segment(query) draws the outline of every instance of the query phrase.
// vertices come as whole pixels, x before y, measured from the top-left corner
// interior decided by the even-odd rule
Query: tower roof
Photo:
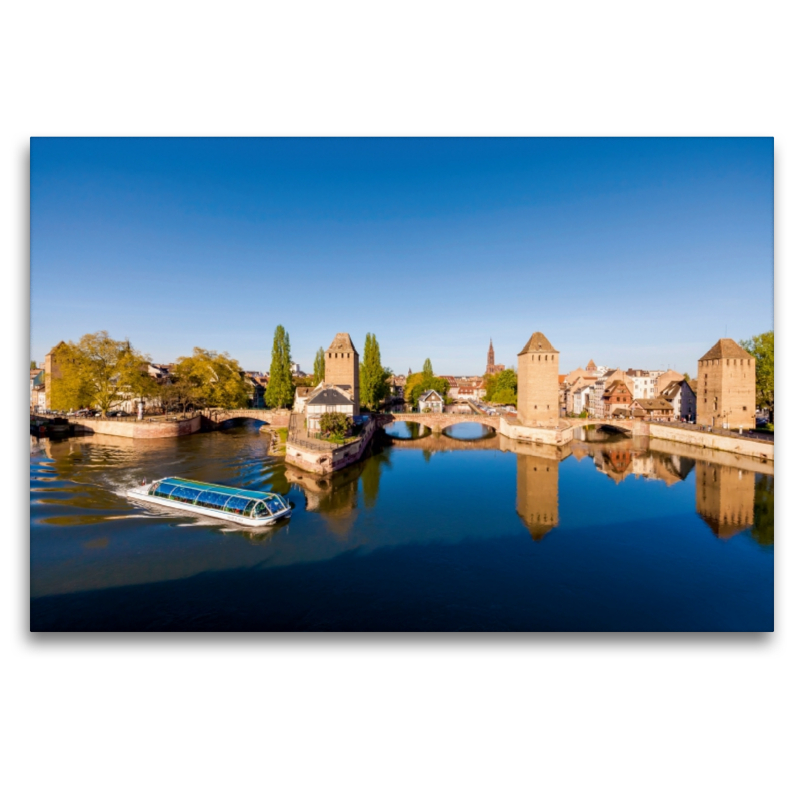
[[[543,352],[558,353],[559,351],[555,350],[546,337],[540,332],[534,332],[522,350],[518,355],[535,352]]]
[[[700,361],[721,358],[752,358],[752,355],[746,351],[732,339],[728,338],[721,338],[708,352],[699,359]]]
[[[333,341],[327,351],[352,352],[356,352],[351,339],[348,333],[337,333]]]
[[[596,371],[597,369],[595,362],[591,358],[586,367],[586,371]]]

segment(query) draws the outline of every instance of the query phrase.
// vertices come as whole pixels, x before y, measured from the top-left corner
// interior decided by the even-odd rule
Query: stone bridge
[[[466,422],[479,423],[498,431],[500,426],[500,416],[494,416],[474,414],[449,414],[427,413],[385,413],[375,416],[379,425],[385,426],[397,421],[415,422],[435,432],[441,432],[447,428],[457,424]]]
[[[433,433],[417,439],[406,439],[392,438],[390,446],[394,448],[423,450],[428,451],[443,451],[489,449],[500,449],[499,437],[495,436],[473,440],[458,440],[445,435]]]
[[[622,432],[639,435],[649,435],[649,423],[642,420],[623,418],[578,418],[574,419],[565,419],[573,429],[577,428],[593,426],[610,428]]]
[[[290,411],[286,410],[274,410],[264,409],[244,408],[242,409],[208,409],[202,412],[204,418],[215,426],[233,419],[252,419],[261,421],[274,427],[288,427]]]

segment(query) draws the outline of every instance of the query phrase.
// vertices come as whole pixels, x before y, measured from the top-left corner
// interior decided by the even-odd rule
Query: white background
[[[800,796],[797,775],[798,713],[797,526],[790,514],[796,469],[781,453],[790,451],[796,306],[798,197],[797,26],[784,2],[567,3],[441,2],[161,3],[42,2],[4,6],[2,25],[2,212],[3,324],[10,362],[3,395],[12,453],[2,463],[19,503],[2,535],[2,763],[0,787],[9,798],[434,797],[784,798]],[[776,268],[780,433],[776,562],[776,633],[760,635],[578,636],[175,636],[59,636],[28,633],[27,433],[24,429],[29,331],[28,138],[33,135],[450,134],[494,135],[771,135],[776,137]]]

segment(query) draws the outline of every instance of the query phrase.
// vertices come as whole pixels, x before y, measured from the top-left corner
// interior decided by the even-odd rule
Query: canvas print
[[[463,632],[772,631],[773,627],[774,458],[773,139],[767,138],[33,138],[30,152],[31,256],[30,451],[30,626],[32,631]]]

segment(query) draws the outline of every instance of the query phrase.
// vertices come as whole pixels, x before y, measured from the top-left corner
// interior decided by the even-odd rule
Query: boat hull
[[[292,508],[288,508],[269,517],[259,518],[251,518],[209,508],[152,496],[148,495],[146,490],[150,487],[143,487],[144,491],[132,489],[127,492],[128,497],[143,502],[170,508],[191,514],[211,517],[247,527],[266,527],[274,524],[282,519],[288,519],[291,515]]]

